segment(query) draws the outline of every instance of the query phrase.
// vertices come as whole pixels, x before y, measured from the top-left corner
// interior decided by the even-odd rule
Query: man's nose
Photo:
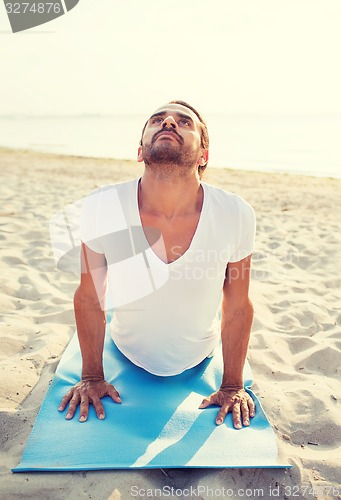
[[[175,129],[177,125],[175,119],[170,115],[163,120],[162,124],[162,128],[169,127],[171,127]]]

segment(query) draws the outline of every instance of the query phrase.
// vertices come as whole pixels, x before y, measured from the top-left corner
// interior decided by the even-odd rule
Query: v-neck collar
[[[199,235],[202,229],[206,215],[208,202],[208,198],[207,187],[205,183],[201,183],[203,190],[203,202],[201,211],[197,225],[191,241],[189,246],[185,252],[179,257],[173,261],[169,262],[164,262],[154,251],[150,245],[146,237],[142,223],[139,209],[138,196],[138,190],[141,177],[136,179],[134,187],[134,198],[136,218],[142,230],[142,235],[145,240],[146,246],[150,250],[157,261],[163,265],[169,267],[178,263],[185,259],[190,253],[193,249],[197,240],[199,239]]]

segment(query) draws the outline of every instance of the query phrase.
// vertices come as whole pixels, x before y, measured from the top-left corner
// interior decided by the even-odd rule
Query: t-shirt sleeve
[[[84,199],[82,208],[80,226],[80,238],[82,242],[86,244],[89,248],[95,252],[103,254],[104,250],[102,242],[102,238],[98,235],[98,221],[100,206],[100,202],[101,192],[102,191],[98,190],[91,193]]]
[[[244,200],[239,197],[239,234],[238,243],[235,248],[230,257],[230,262],[237,262],[245,258],[249,255],[253,253],[255,244],[256,222],[255,213],[251,205]]]

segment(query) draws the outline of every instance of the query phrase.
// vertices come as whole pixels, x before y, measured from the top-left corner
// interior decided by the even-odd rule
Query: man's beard
[[[175,144],[170,141],[161,139],[160,143],[156,142],[150,144],[146,144],[142,146],[143,159],[147,169],[148,169],[154,173],[160,178],[167,179],[182,178],[188,175],[189,171],[197,165],[198,157],[198,152],[187,146],[187,147],[182,144]]]

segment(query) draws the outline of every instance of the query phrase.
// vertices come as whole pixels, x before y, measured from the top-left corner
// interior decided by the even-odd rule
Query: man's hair
[[[209,137],[206,123],[200,114],[196,109],[186,102],[181,100],[173,100],[167,104],[178,104],[186,107],[196,114],[199,120],[202,125],[201,140],[201,146],[208,150],[209,146]],[[203,174],[207,166],[207,162],[206,164],[198,166],[198,174],[201,179]],[[140,142],[140,146],[142,146],[142,141],[144,132],[149,120],[148,119],[142,130]]]

